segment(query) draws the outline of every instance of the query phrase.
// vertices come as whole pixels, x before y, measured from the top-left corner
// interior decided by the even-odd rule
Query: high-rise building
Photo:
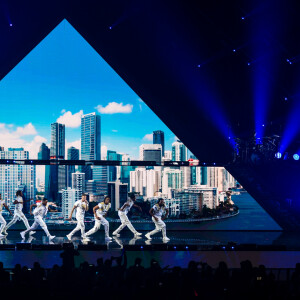
[[[72,189],[79,191],[80,195],[81,198],[83,192],[84,194],[85,192],[86,183],[85,178],[85,173],[82,173],[78,171],[76,173],[72,173]]]
[[[155,161],[160,164],[162,160],[162,146],[159,144],[142,144],[139,148],[139,159],[145,161]]]
[[[100,116],[95,113],[91,113],[82,116],[81,121],[81,160],[101,160],[101,121]],[[86,180],[93,180],[92,170],[90,166],[82,166],[80,170],[86,174]]]
[[[48,146],[47,147],[45,143],[42,143],[39,149],[38,155],[38,159],[41,160],[49,160],[50,158],[50,150]],[[47,194],[48,190],[49,192],[50,184],[50,165],[45,165],[45,174],[44,191],[47,196]]]
[[[67,159],[70,160],[79,160],[79,149],[76,148],[72,146],[73,147],[68,148],[67,151]],[[67,167],[66,165],[67,171],[67,187],[72,187],[72,173],[75,173],[75,165],[68,165]]]
[[[172,198],[171,195],[171,189],[179,189],[183,188],[184,182],[184,177],[183,172],[181,169],[173,168],[164,168],[162,174],[162,194],[168,198]]]
[[[110,197],[111,201],[111,209],[114,211],[118,210],[119,208],[123,206],[123,204],[127,201],[128,189],[128,185],[122,183],[118,180],[114,182],[108,182],[108,196]]]
[[[160,144],[162,147],[162,155],[164,158],[165,154],[165,145],[164,132],[160,130],[156,130],[158,131],[153,131],[153,144]]]
[[[26,195],[24,195],[24,200],[35,199],[36,191],[36,165],[27,165],[16,164],[12,165],[0,165],[0,193],[8,206],[13,207],[13,202],[15,199],[16,190],[20,189],[24,191],[26,190]],[[0,151],[0,159],[9,159],[20,160],[29,159],[29,152],[24,150],[24,148],[8,148],[7,152],[4,150]]]
[[[108,172],[109,166],[94,166],[92,172],[93,170],[93,180],[91,180],[97,184],[97,194],[103,195],[107,195],[108,183]],[[88,190],[87,192],[89,193]]]
[[[207,167],[207,185],[210,187],[217,187],[220,192],[224,192],[231,188],[235,186],[235,180],[231,174],[223,167]]]
[[[49,184],[46,188],[46,197],[52,201],[61,201],[61,191],[66,188],[66,167],[63,165],[52,164],[50,167]],[[64,159],[65,155],[65,125],[58,123],[51,123],[51,138],[50,155],[50,159]]]
[[[114,181],[120,178],[121,174],[120,173],[121,168],[118,166],[109,166],[108,169],[108,181]],[[116,151],[108,150],[107,151],[107,160],[118,161],[122,161],[122,154],[117,153]]]
[[[51,126],[51,139],[50,154],[50,158],[53,159],[64,159],[65,155],[65,126],[64,124],[56,123],[52,123]]]
[[[172,159],[172,151],[166,150],[165,149],[164,154],[163,160],[166,161],[171,161]]]
[[[73,189],[69,187],[68,188],[63,190],[62,193],[62,212],[64,219],[68,219],[69,217],[75,202],[81,199],[82,194],[81,194],[79,190]],[[75,216],[75,212],[74,211],[73,216]]]
[[[178,141],[177,141],[172,144],[172,160],[175,161],[187,161],[187,157],[188,157],[187,153],[187,149],[185,145],[182,142]]]

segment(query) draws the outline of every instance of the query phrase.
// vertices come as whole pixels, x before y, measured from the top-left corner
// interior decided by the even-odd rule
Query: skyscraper
[[[110,197],[111,201],[111,209],[114,211],[118,210],[119,208],[123,206],[123,205],[127,200],[128,190],[128,186],[127,184],[123,184],[118,180],[114,182],[108,182],[108,196]]]
[[[73,207],[74,203],[79,200],[80,200],[82,195],[79,190],[73,189],[69,187],[68,188],[62,191],[62,212],[64,219],[68,219]],[[73,216],[75,215],[75,212],[74,211]]]
[[[49,187],[47,191],[46,196],[49,200],[56,201],[61,200],[59,196],[59,192],[66,188],[66,170],[65,166],[52,164],[54,165],[50,165],[50,172]],[[50,159],[64,159],[65,155],[65,124],[53,123],[51,125],[51,140],[50,155]]]
[[[69,147],[67,151],[67,159],[70,160],[79,160],[79,149],[78,149],[74,147]],[[65,167],[67,167],[67,187],[71,187],[72,185],[72,173],[75,173],[75,165],[70,165]]]
[[[26,190],[26,196],[25,200],[35,199],[36,187],[36,165],[25,165],[15,164],[13,165],[0,165],[0,192],[2,196],[8,206],[13,207],[13,202],[15,198],[16,191],[19,189]],[[29,159],[29,152],[24,150],[24,148],[8,148],[8,151],[0,151],[0,159],[14,159],[18,160]]]
[[[108,181],[113,181],[117,180],[121,176],[120,171],[120,167],[114,166],[109,166],[108,169]],[[108,160],[122,161],[122,155],[116,152],[117,151],[107,150],[107,160]]]
[[[160,130],[156,130],[158,131],[153,131],[153,144],[160,144],[162,147],[162,156],[165,156],[165,147],[164,132]]]
[[[139,148],[140,157],[139,155],[140,160],[147,161],[155,161],[160,164],[162,159],[162,148],[161,144],[142,144]]]
[[[179,141],[177,141],[172,144],[172,160],[175,161],[187,161],[187,149],[185,145],[181,142]]]
[[[101,121],[100,116],[95,113],[91,113],[82,116],[81,121],[81,160],[101,160]],[[80,169],[86,174],[86,180],[90,180],[94,178],[92,178],[92,170],[90,166],[84,166]]]
[[[49,160],[50,158],[50,150],[48,146],[47,147],[45,143],[42,143],[39,149],[38,155],[38,159],[41,160]],[[45,165],[45,194],[46,196],[49,191],[50,185],[50,165]]]
[[[79,191],[80,195],[81,198],[82,194],[83,193],[85,192],[85,173],[82,173],[78,171],[77,172],[72,174],[72,188]]]

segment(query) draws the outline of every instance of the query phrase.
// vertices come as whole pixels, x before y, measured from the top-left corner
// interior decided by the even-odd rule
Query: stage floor
[[[263,246],[285,246],[287,250],[300,250],[300,233],[273,231],[168,231],[167,235],[171,240],[166,244],[177,246],[197,246],[200,251],[201,247],[207,249],[214,246],[220,246],[233,243],[237,245],[253,244]],[[107,249],[119,249],[126,245],[153,245],[164,244],[160,233],[156,234],[150,242],[144,236],[146,232],[142,232],[143,234],[141,238],[137,239],[134,238],[131,232],[124,230],[119,238],[113,238],[112,242],[107,242],[104,237],[104,232],[101,230],[90,237],[91,244],[100,245],[107,245]],[[21,240],[20,231],[16,230],[10,230],[7,237],[0,239],[0,245],[16,245],[20,243],[30,243],[34,245],[57,245],[66,243],[70,243],[65,236],[70,232],[66,231],[52,231],[51,234],[57,237],[51,241],[48,240],[43,231],[38,230],[35,235],[31,237],[27,236],[26,240]],[[83,243],[78,232],[71,240],[75,247]]]

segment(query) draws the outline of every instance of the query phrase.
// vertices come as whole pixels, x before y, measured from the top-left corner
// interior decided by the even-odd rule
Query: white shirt
[[[16,204],[15,205],[15,212],[22,212],[23,206],[23,198],[20,196],[19,196],[15,199],[19,202]]]
[[[0,215],[2,213],[3,209],[3,204],[5,204],[5,200],[0,200]]]
[[[45,207],[42,203],[39,203],[36,208],[35,208],[33,212],[34,216],[34,217],[38,217],[39,216],[43,218],[45,217],[48,211],[48,205],[49,207],[48,203]]]
[[[155,204],[153,207],[153,213],[155,217],[157,217],[161,218],[163,214],[164,214],[166,210],[165,206],[159,206],[159,204]]]
[[[107,204],[107,206],[104,202],[100,202],[102,203],[98,204],[99,209],[96,212],[97,216],[100,216],[98,217],[106,215],[108,211],[111,207],[111,203]]]
[[[128,199],[128,201],[126,203],[128,206],[125,207],[123,211],[126,215],[127,215],[134,203],[135,202],[130,199]]]
[[[87,203],[82,201],[83,200],[79,200],[74,203],[74,207],[76,208],[76,217],[84,217],[86,211]]]

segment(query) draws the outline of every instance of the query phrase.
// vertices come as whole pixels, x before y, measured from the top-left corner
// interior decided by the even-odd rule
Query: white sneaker
[[[6,236],[2,234],[0,234],[0,239],[3,238],[7,237]]]
[[[48,237],[50,241],[52,240],[57,236],[51,236],[51,235]]]
[[[137,236],[141,236],[143,234],[139,232],[136,232],[135,235]]]
[[[165,242],[169,241],[171,240],[167,237],[164,237],[163,240]]]
[[[36,231],[30,231],[29,235],[32,235],[36,233]]]
[[[67,239],[70,241],[72,241],[72,237],[69,233],[67,236],[66,234]]]
[[[115,231],[113,233],[114,236],[120,237],[120,234]]]
[[[142,237],[138,235],[135,234],[133,238],[134,239],[142,239]]]
[[[86,237],[84,238],[82,238],[82,242],[86,243],[90,241],[90,239]]]
[[[8,235],[7,231],[4,229],[2,232],[3,235]]]
[[[112,240],[112,238],[108,236],[107,237],[106,235],[105,240]]]
[[[22,239],[25,239],[25,232],[24,231],[20,233]]]
[[[150,235],[150,233],[148,233],[144,236],[149,240],[151,240],[152,239]]]

